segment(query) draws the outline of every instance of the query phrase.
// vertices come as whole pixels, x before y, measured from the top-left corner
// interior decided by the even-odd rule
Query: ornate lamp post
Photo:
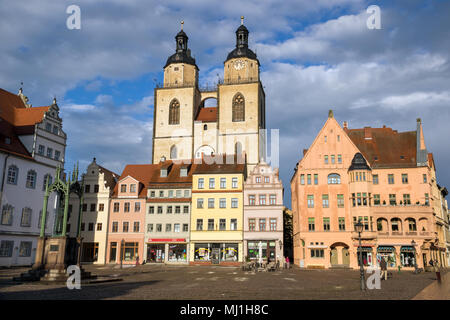
[[[121,247],[120,262],[120,267],[122,270],[122,265],[123,265],[122,261],[123,261],[124,246],[124,242],[125,242],[123,238],[121,241]]]
[[[361,238],[361,234],[363,230],[364,225],[360,222],[362,221],[358,221],[354,226],[355,227],[355,231],[358,232],[359,240],[359,244],[358,248],[359,254],[360,274],[361,288],[361,290],[365,290],[366,289],[365,284],[365,278],[363,265],[362,256]]]

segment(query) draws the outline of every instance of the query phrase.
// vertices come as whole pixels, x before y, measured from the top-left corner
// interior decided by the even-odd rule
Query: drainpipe
[[[1,209],[3,195],[4,187],[6,172],[7,161],[10,155],[11,154],[7,154],[4,161],[2,176],[1,186],[0,193],[0,207]]]

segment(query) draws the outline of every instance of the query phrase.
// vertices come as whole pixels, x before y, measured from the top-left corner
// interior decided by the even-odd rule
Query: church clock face
[[[245,61],[241,60],[236,60],[234,63],[234,67],[236,70],[240,70],[244,68],[245,66]]]

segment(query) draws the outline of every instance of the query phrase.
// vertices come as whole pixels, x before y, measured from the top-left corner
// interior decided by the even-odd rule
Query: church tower
[[[199,103],[198,78],[198,74],[199,70],[188,46],[188,37],[183,30],[183,23],[182,21],[181,31],[175,36],[176,44],[176,52],[168,58],[164,68],[164,76],[163,87],[159,88],[155,88],[154,97],[154,115],[153,138],[152,159],[153,163],[158,163],[162,157],[169,159],[187,159],[192,158],[193,138],[193,124],[196,107]]]
[[[259,76],[259,69],[260,65],[256,55],[248,46],[249,32],[243,23],[243,17],[241,17],[241,24],[236,31],[236,46],[228,55],[224,65],[224,82],[218,88],[219,119],[218,124],[219,146],[219,152],[228,154],[245,152],[247,156],[248,169],[251,170],[261,159],[265,159],[265,142],[264,129],[266,128],[265,119],[265,94]]]

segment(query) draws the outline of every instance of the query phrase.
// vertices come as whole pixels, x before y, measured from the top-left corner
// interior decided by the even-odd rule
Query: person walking
[[[381,278],[385,280],[387,280],[387,265],[386,261],[384,257],[381,257],[380,263],[381,271]]]
[[[286,264],[286,268],[289,269],[290,267],[290,262],[289,257],[286,257],[286,261],[285,259]]]

